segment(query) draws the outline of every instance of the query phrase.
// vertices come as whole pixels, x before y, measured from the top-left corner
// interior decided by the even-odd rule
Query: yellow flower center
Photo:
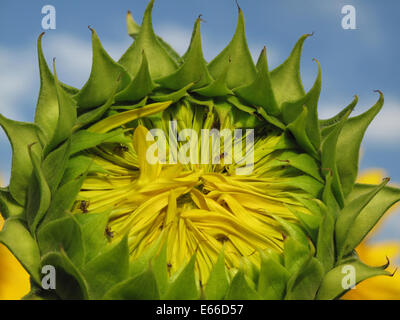
[[[233,270],[239,268],[244,258],[259,267],[259,250],[271,249],[278,252],[282,251],[283,239],[282,228],[274,217],[278,217],[293,222],[297,221],[293,211],[311,214],[298,199],[310,196],[299,188],[291,186],[288,182],[299,173],[291,170],[285,161],[279,160],[279,152],[274,149],[281,137],[279,132],[272,132],[268,136],[257,138],[254,144],[254,168],[249,175],[237,175],[234,170],[239,164],[222,164],[162,163],[150,164],[146,157],[147,151],[154,142],[146,141],[146,135],[150,132],[140,124],[133,133],[131,146],[102,146],[93,151],[93,156],[97,165],[101,166],[106,172],[88,176],[84,182],[75,207],[75,212],[80,213],[111,211],[107,231],[111,241],[127,235],[132,259],[136,259],[161,237],[167,248],[167,264],[171,275],[185,265],[196,252],[196,270],[202,283],[206,282],[213,265],[224,247],[226,266]]]

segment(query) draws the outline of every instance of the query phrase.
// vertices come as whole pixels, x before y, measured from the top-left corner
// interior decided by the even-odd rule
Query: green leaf
[[[71,140],[69,139],[59,147],[53,151],[47,156],[43,162],[42,166],[44,175],[49,187],[52,194],[53,194],[59,185],[66,169],[68,163],[70,152],[71,144]]]
[[[57,94],[54,77],[49,68],[44,57],[42,47],[42,39],[44,32],[39,37],[37,43],[39,63],[40,79],[40,90],[35,113],[35,123],[43,129],[42,134],[45,136],[43,140],[47,143],[51,141],[55,133],[58,124],[59,114],[59,108]],[[74,94],[79,90],[62,84],[60,85],[70,94]]]
[[[34,281],[39,284],[41,283],[40,268],[40,253],[36,242],[26,227],[20,220],[14,218],[10,218],[6,220],[2,230],[0,233],[0,243],[4,244],[9,249],[31,276]]]
[[[80,226],[76,220],[70,215],[54,220],[40,227],[37,234],[37,238],[40,250],[42,255],[54,251],[65,251],[71,261],[79,267],[83,264],[85,256],[83,244],[82,233]]]
[[[322,264],[326,273],[331,270],[334,265],[335,261],[335,249],[334,236],[335,222],[334,215],[332,212],[332,208],[326,206],[323,211],[323,217],[320,224],[318,235],[317,246],[316,245],[317,250],[316,257]]]
[[[329,170],[329,172],[332,177],[332,190],[340,207],[343,207],[344,203],[344,196],[338,172],[337,167],[336,159],[337,153],[337,144],[340,133],[344,126],[351,111],[350,109],[346,114],[346,115],[342,117],[340,121],[336,123],[332,129],[323,138],[321,148],[321,168],[325,170]]]
[[[127,27],[128,34],[135,40],[140,32],[141,27],[134,20],[130,11],[128,11],[128,13],[126,17]],[[182,64],[182,59],[178,53],[166,42],[160,37],[156,36],[157,39],[160,44],[165,50],[178,64]]]
[[[171,93],[165,94],[155,94],[150,97],[152,100],[161,102],[170,101],[173,103],[177,102],[188,95],[187,91],[192,87],[193,87],[194,83],[189,83],[189,84],[182,88],[177,91]]]
[[[306,95],[294,101],[284,102],[282,105],[282,116],[285,123],[288,124],[296,120],[303,111],[303,107],[306,106],[307,112],[305,122],[305,130],[307,138],[308,138],[315,150],[319,150],[321,142],[321,135],[319,125],[318,114],[317,110],[318,106],[318,102],[321,90],[321,68],[319,62],[314,58],[318,66],[318,74],[313,86]]]
[[[358,116],[354,117],[348,119],[340,133],[337,144],[337,150],[338,150],[336,159],[338,171],[343,190],[344,196],[347,196],[351,191],[358,174],[359,154],[361,142],[368,126],[382,108],[384,101],[383,94],[379,92],[380,96],[379,100],[374,106],[364,113]],[[341,151],[346,150],[346,153]]]
[[[283,152],[277,158],[278,165],[282,165],[282,162],[287,162],[288,165],[301,171],[305,173],[314,178],[320,182],[324,183],[324,179],[321,176],[320,169],[320,165],[314,158],[309,155],[305,153],[300,153],[288,150]]]
[[[386,186],[376,193],[373,197],[360,212],[352,224],[357,227],[352,227],[347,234],[344,252],[346,252],[353,248],[356,248],[370,231],[378,222],[385,213],[396,203],[400,201],[400,189]],[[348,201],[349,204],[358,199],[371,193],[375,193],[377,186],[369,185],[356,184],[352,192],[349,196]]]
[[[328,171],[325,177],[325,186],[323,191],[322,198],[323,202],[329,210],[329,212],[333,215],[331,216],[335,219],[335,221],[338,216],[341,209],[332,189],[333,178],[333,174],[332,170],[326,170]]]
[[[289,236],[284,243],[284,265],[288,272],[292,275],[299,272],[304,265],[309,261],[311,257],[311,253],[309,247],[296,240]]]
[[[358,193],[351,201],[347,202],[340,214],[336,222],[335,232],[336,240],[336,244],[338,251],[338,260],[350,253],[366,234],[377,222],[381,216],[388,207],[398,200],[399,195],[397,189],[388,189],[388,192],[375,202],[375,206],[378,205],[378,207],[373,206],[356,221],[362,211],[374,198],[377,195],[382,191],[389,180],[387,177],[379,186],[372,186],[362,193]],[[357,229],[362,228],[358,231],[353,231],[353,229]],[[361,225],[356,224],[358,221]],[[390,195],[390,191],[394,192]],[[383,199],[383,203],[379,202]],[[367,215],[371,213],[371,217]],[[385,202],[386,199],[389,202]]]
[[[309,110],[303,105],[302,111],[294,121],[287,125],[287,129],[292,133],[296,140],[298,144],[302,149],[315,158],[319,160],[319,154],[316,148],[315,148],[307,134],[308,120],[308,116]]]
[[[82,274],[78,268],[70,258],[66,254],[64,250],[57,252],[50,252],[44,255],[42,259],[42,265],[50,265],[56,267],[56,292],[59,297],[64,300],[74,300],[89,299],[87,284]]]
[[[322,192],[324,185],[320,182],[312,177],[307,175],[301,175],[297,176],[291,177],[282,182],[277,182],[273,185],[285,187],[301,189],[305,191],[315,198],[319,198]]]
[[[222,73],[227,72],[226,81],[228,88],[236,88],[251,83],[255,80],[257,72],[248,47],[245,32],[245,26],[243,12],[239,7],[239,12],[237,25],[235,33],[231,41],[225,49],[215,58],[209,63],[208,67],[212,76],[216,79],[221,77]]]
[[[127,237],[124,237],[123,239],[113,246],[90,261],[83,269],[83,273],[88,282],[89,294],[94,299],[101,299],[107,291],[115,285],[128,277],[129,271],[129,251]]]
[[[156,86],[151,77],[148,63],[144,50],[142,56],[142,60],[140,68],[138,72],[126,88],[117,94],[115,98],[116,101],[138,101],[148,95],[153,91]]]
[[[96,108],[85,113],[79,116],[79,117],[76,124],[73,129],[74,131],[87,125],[97,121],[108,111],[114,102],[114,98],[115,94],[120,82],[120,80],[118,80],[115,84],[112,92],[105,104],[100,107]]]
[[[52,220],[58,219],[65,216],[66,214],[72,207],[80,190],[84,180],[86,177],[86,173],[81,176],[73,179],[67,182],[57,189],[52,199],[50,206],[44,219],[45,224],[46,223]],[[87,166],[86,169],[87,172]]]
[[[284,296],[287,282],[289,278],[289,274],[287,270],[269,254],[261,253],[261,265],[259,278],[257,291],[262,298],[268,300],[282,300]]]
[[[122,129],[119,129],[105,133],[100,133],[92,132],[85,130],[81,130],[72,135],[71,150],[71,155],[75,155],[79,152],[95,147],[103,143],[119,143],[123,144],[131,142],[126,138]]]
[[[355,272],[355,277],[356,285],[362,281],[371,277],[382,275],[390,275],[390,272],[385,271],[383,267],[371,267],[364,264],[360,261],[356,260],[350,260],[344,264],[336,267],[328,272],[324,277],[321,285],[317,294],[316,299],[321,300],[328,300],[337,299],[341,297],[348,289],[344,289],[342,283],[345,279],[347,272],[343,267],[353,267]]]
[[[230,64],[229,63],[226,67],[226,71],[221,73],[218,78],[217,78],[209,84],[203,87],[197,89],[191,90],[203,96],[212,98],[222,96],[233,95],[233,91],[227,87],[227,80],[228,70],[230,66]]]
[[[108,174],[109,172],[104,169],[99,165],[95,163],[93,158],[90,156],[86,156],[81,154],[77,154],[76,156],[71,157],[68,162],[68,166],[62,179],[61,185],[63,186],[67,183],[77,178],[81,175],[87,172],[87,174],[96,173],[101,173]]]
[[[169,286],[165,294],[161,296],[162,299],[167,300],[194,300],[199,298],[200,294],[198,287],[198,281],[195,276],[195,267],[196,255],[194,255],[189,262],[177,276],[173,282]]]
[[[0,114],[0,125],[4,130],[11,144],[13,154],[12,155],[12,163],[9,190],[12,196],[19,205],[25,205],[28,188],[33,170],[33,165],[32,165],[28,149],[28,145],[39,141],[38,135],[40,130],[38,126],[34,124],[15,121],[6,118]],[[40,143],[36,143],[31,150],[40,155],[41,151]]]
[[[103,248],[107,245],[108,242],[104,234],[108,223],[109,211],[101,213],[79,214],[75,215],[76,218],[80,225],[82,232],[82,236],[85,254],[85,263],[87,263],[100,253]]]
[[[25,214],[24,207],[19,205],[12,197],[10,193],[6,187],[4,190],[0,189],[0,214],[6,219],[10,217],[18,217],[23,219],[25,218]]]
[[[280,112],[272,89],[271,82],[269,74],[268,67],[266,52],[265,46],[260,55],[257,65],[257,74],[255,80],[251,84],[242,86],[234,90],[237,95],[252,105],[257,106],[261,106],[265,111],[268,115],[278,115]]]
[[[288,292],[285,299],[290,300],[312,300],[314,299],[319,288],[324,275],[323,265],[315,258],[311,258],[311,259],[297,277],[293,285],[290,289],[288,287]]]
[[[279,217],[271,214],[271,215],[281,226],[285,231],[291,238],[292,239],[298,242],[302,245],[306,247],[308,247],[308,239],[306,235],[302,229],[297,225],[293,223],[286,221],[286,220]]]
[[[92,38],[93,56],[91,73],[89,79],[84,86],[75,97],[80,108],[85,109],[93,108],[104,104],[113,93],[114,85],[119,78],[121,79],[119,86],[119,90],[121,90],[127,86],[130,81],[130,77],[126,70],[112,59],[104,49],[99,39],[95,30],[89,27],[92,33]]]
[[[166,50],[157,38],[153,30],[152,21],[152,12],[154,0],[151,0],[148,5],[144,14],[142,25],[136,39],[124,54],[119,61],[120,64],[125,67],[132,77],[138,73],[142,59],[142,52],[144,51],[148,60],[150,74],[152,79],[157,79],[169,75],[177,69],[177,63]]]
[[[294,207],[287,205],[286,206],[299,220],[304,229],[306,230],[308,235],[315,244],[316,242],[318,233],[318,229],[320,225],[321,219],[321,218],[315,211],[311,214],[304,213],[295,209]]]
[[[195,23],[195,24],[190,45],[185,57],[183,64],[173,73],[167,76],[157,80],[157,82],[167,89],[178,90],[191,83],[195,83],[193,88],[200,88],[211,83],[212,79],[207,68],[207,66],[203,56],[201,42],[200,25],[201,19],[199,16]]]
[[[54,134],[48,145],[47,144],[44,152],[45,156],[59,144],[69,138],[72,132],[72,130],[77,120],[77,115],[76,104],[72,97],[62,88],[58,80],[55,65],[55,59],[53,60],[54,78],[55,87],[58,103],[59,108],[57,125],[55,129]]]
[[[31,232],[33,235],[35,231],[50,205],[51,199],[51,192],[42,169],[41,164],[41,160],[32,150],[32,145],[28,146],[29,152],[33,166],[33,172],[32,181],[29,187],[29,189],[26,210],[26,218]]]
[[[165,242],[160,251],[153,259],[151,262],[151,269],[153,270],[157,283],[159,290],[160,295],[161,297],[165,296],[165,294],[169,285],[169,277],[167,267],[167,243]]]
[[[205,295],[208,300],[219,300],[223,299],[229,287],[229,278],[226,270],[225,263],[224,250],[221,251],[215,264],[214,264],[209,277],[207,283],[205,287]]]
[[[306,34],[301,37],[296,44],[287,60],[286,60],[278,67],[271,71],[270,75],[272,86],[275,96],[278,105],[282,105],[283,102],[296,100],[304,96],[305,92],[301,81],[300,70],[300,61],[302,49],[305,39],[312,35],[310,34]]]
[[[140,31],[140,27],[133,18],[131,11],[128,11],[126,17],[126,19],[127,31],[130,36],[135,39],[137,35],[138,35]]]
[[[134,277],[121,282],[114,286],[104,295],[103,299],[108,300],[159,300],[159,294],[156,280],[154,274],[150,268],[148,270]]]
[[[232,280],[226,296],[224,300],[257,300],[261,299],[260,295],[252,288],[251,288],[246,279],[243,271],[239,270],[236,274]]]
[[[144,106],[144,107],[120,113],[114,115],[104,119],[91,126],[88,130],[89,131],[97,133],[105,133],[124,124],[140,118],[155,114],[166,109],[171,103],[171,101],[166,101],[168,102],[155,103]]]
[[[359,96],[355,95],[353,101],[346,107],[343,110],[333,117],[328,119],[319,120],[319,123],[323,133],[325,128],[333,127],[339,122],[343,119],[343,117],[347,116],[348,112],[352,112],[358,102],[358,97]]]

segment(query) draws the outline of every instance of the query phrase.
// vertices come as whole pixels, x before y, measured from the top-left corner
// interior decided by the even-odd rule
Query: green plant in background
[[[343,266],[352,266],[358,282],[377,275],[390,275],[383,267],[371,267],[362,263],[353,251],[389,207],[400,199],[400,190],[386,186],[388,178],[379,185],[356,184],[360,143],[367,127],[384,104],[382,93],[374,106],[360,116],[350,117],[358,98],[336,116],[327,120],[318,120],[317,107],[321,86],[321,70],[317,60],[318,74],[312,88],[305,93],[300,78],[300,59],[303,43],[309,35],[301,36],[285,63],[269,72],[265,47],[255,66],[246,43],[243,14],[240,8],[236,31],[229,45],[209,64],[203,59],[200,31],[200,17],[196,20],[190,45],[186,53],[181,57],[153,31],[151,17],[153,0],[146,9],[141,27],[128,15],[128,31],[135,41],[118,62],[113,61],[103,48],[96,33],[92,28],[93,62],[90,78],[80,91],[59,82],[53,61],[53,74],[47,66],[41,47],[42,35],[37,39],[41,85],[34,123],[17,122],[0,115],[0,122],[11,142],[13,153],[10,185],[0,190],[1,211],[6,221],[0,239],[15,255],[31,276],[32,291],[26,298],[77,299],[336,299],[348,290],[342,286]],[[189,141],[176,138],[175,133],[191,128],[200,136],[201,130],[254,129],[254,168],[246,175],[238,175],[236,170],[245,168],[246,156],[234,164],[226,160],[226,152],[237,140],[224,140],[218,151],[221,163],[177,163],[173,149],[182,150]],[[145,155],[154,142],[145,139],[159,128],[168,136],[167,162],[150,164]],[[56,290],[41,289],[41,267],[52,264],[56,269]],[[217,147],[210,137],[211,144],[196,146],[198,153]],[[238,143],[243,146],[249,134],[244,134]],[[171,132],[170,123],[177,126]]]

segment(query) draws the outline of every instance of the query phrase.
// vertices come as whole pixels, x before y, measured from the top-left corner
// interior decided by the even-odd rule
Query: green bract
[[[318,120],[317,106],[321,87],[321,69],[317,60],[318,74],[312,88],[306,93],[300,80],[300,59],[302,47],[308,35],[301,36],[285,63],[270,72],[268,67],[266,49],[262,50],[257,65],[253,62],[246,41],[243,13],[240,9],[236,31],[229,45],[208,64],[203,57],[200,32],[201,18],[196,20],[190,45],[183,58],[153,32],[151,17],[153,5],[150,1],[140,27],[128,13],[128,31],[135,41],[118,62],[113,61],[102,46],[96,32],[92,29],[93,62],[90,78],[80,91],[58,81],[54,61],[52,73],[47,64],[41,48],[42,35],[37,39],[41,85],[34,123],[17,122],[0,115],[0,123],[10,140],[13,152],[11,179],[8,187],[0,189],[1,212],[6,220],[0,239],[13,253],[31,275],[33,291],[25,298],[62,299],[338,299],[349,289],[343,287],[343,267],[353,266],[357,283],[372,276],[387,275],[386,266],[370,267],[360,262],[354,250],[387,210],[400,199],[400,190],[386,185],[388,178],[377,186],[356,183],[360,144],[366,129],[383,105],[382,92],[374,106],[360,116],[350,117],[358,98],[336,116],[326,120]],[[149,129],[166,129],[167,122],[177,120],[178,129],[255,129],[255,169],[252,178],[238,178],[230,165],[212,166],[152,167],[144,162],[143,152],[147,147],[144,138]],[[56,269],[56,290],[41,289],[41,267],[52,264]]]

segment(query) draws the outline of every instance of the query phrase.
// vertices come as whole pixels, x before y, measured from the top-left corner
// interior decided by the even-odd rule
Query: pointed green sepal
[[[242,86],[234,90],[237,95],[252,105],[257,106],[262,106],[268,115],[278,115],[280,111],[276,102],[272,88],[268,68],[268,66],[265,46],[260,55],[257,65],[257,75],[255,79],[252,83],[248,85]]]
[[[217,260],[212,269],[208,280],[204,290],[205,296],[208,300],[219,300],[223,299],[226,293],[229,286],[229,278],[226,269],[225,265],[225,261],[224,250],[221,250]]]
[[[286,60],[279,66],[270,72],[270,75],[272,86],[275,96],[278,105],[282,105],[283,102],[296,100],[304,96],[305,92],[302,83],[300,73],[300,61],[302,49],[305,39],[312,35],[310,34],[305,34],[300,38],[296,44],[287,60]]]
[[[264,299],[269,300],[282,300],[285,294],[286,286],[288,280],[290,275],[286,268],[272,257],[271,254],[261,252],[261,265],[259,278],[257,291],[260,296]]]
[[[167,101],[165,102],[155,103],[139,108],[132,110],[116,114],[104,119],[99,121],[91,126],[88,131],[96,133],[106,133],[124,124],[142,117],[145,117],[150,115],[155,114],[166,109],[173,101]]]
[[[52,251],[42,256],[42,266],[49,265],[55,267],[56,271],[55,283],[55,292],[58,298],[64,300],[75,300],[90,299],[86,280],[79,269],[62,248],[60,251]],[[47,295],[49,290],[45,290]]]
[[[54,79],[55,87],[57,98],[59,111],[58,112],[58,118],[57,125],[55,129],[54,134],[52,138],[45,148],[44,152],[45,156],[59,144],[67,139],[71,135],[73,127],[75,126],[77,119],[77,109],[76,104],[72,97],[63,89],[58,80],[55,65],[55,59],[53,59]]]
[[[196,279],[195,270],[196,254],[194,254],[190,261],[176,277],[174,281],[170,284],[165,294],[160,298],[168,300],[194,300],[199,298],[200,292],[198,286],[198,280]]]
[[[134,39],[136,38],[140,31],[140,27],[133,18],[131,11],[128,11],[126,16],[126,20],[127,30],[128,34]]]
[[[358,174],[359,156],[361,143],[368,126],[382,108],[384,101],[383,94],[378,90],[380,96],[379,99],[375,105],[367,111],[360,115],[348,119],[340,133],[337,144],[337,148],[336,159],[338,172],[343,190],[344,196],[347,196],[351,191]]]
[[[324,170],[328,170],[330,175],[332,176],[332,185],[331,189],[334,194],[336,198],[337,202],[341,208],[344,206],[344,196],[337,168],[336,158],[337,156],[337,143],[339,135],[345,124],[349,116],[352,109],[349,109],[345,115],[334,125],[330,128],[328,133],[325,135],[323,135],[321,146],[321,168]]]
[[[151,0],[146,9],[143,19],[142,25],[136,39],[124,54],[119,61],[120,64],[125,67],[131,76],[136,76],[137,72],[139,71],[142,59],[142,52],[144,51],[148,60],[150,74],[152,79],[157,79],[169,75],[177,69],[178,64],[168,53],[158,40],[154,32],[152,24],[152,12],[154,0]]]
[[[231,41],[225,49],[215,58],[209,63],[208,67],[212,76],[216,79],[221,77],[222,73],[227,72],[227,76],[226,80],[228,88],[233,89],[251,83],[255,80],[257,72],[249,50],[245,34],[245,24],[242,10],[239,8],[238,22],[235,33]],[[226,68],[230,63],[230,68]]]
[[[65,251],[66,254],[77,267],[83,266],[84,260],[84,249],[81,229],[79,224],[72,215],[66,215],[63,217],[52,221],[40,227],[37,234],[37,239],[41,254],[44,255],[51,252],[56,252]]]
[[[389,276],[390,272],[384,271],[385,267],[371,267],[364,264],[361,261],[353,259],[330,270],[324,277],[321,285],[316,296],[316,300],[331,300],[340,298],[346,292],[352,288],[350,284],[353,276],[356,283],[353,284],[357,284],[366,279],[376,276],[384,275]]]
[[[102,45],[95,30],[89,27],[92,33],[92,41],[93,53],[91,73],[89,79],[84,86],[75,97],[76,100],[79,107],[83,109],[87,109],[97,107],[103,105],[109,98],[112,92],[114,85],[118,78],[121,78],[119,89],[120,91],[127,86],[130,81],[130,77],[126,70],[112,59],[105,50]]]
[[[324,270],[322,265],[316,258],[312,258],[304,267],[299,273],[296,278],[288,287],[288,291],[285,297],[286,300],[313,300],[321,284],[324,274]]]
[[[29,154],[28,145],[39,141],[39,135],[40,129],[37,125],[29,123],[20,122],[8,119],[0,114],[0,125],[5,132],[11,144],[13,154],[12,155],[12,161],[11,174],[9,188],[10,193],[19,205],[25,205],[28,188],[33,170],[33,166]],[[39,143],[36,143],[32,148],[37,154],[41,154],[41,147]]]
[[[260,296],[255,289],[250,286],[243,270],[239,270],[233,278],[230,284],[225,300],[260,300],[262,296]]]
[[[140,274],[135,277],[125,280],[117,284],[107,291],[102,299],[109,300],[156,300],[160,299],[156,280],[154,274],[150,268],[148,270]]]
[[[347,203],[337,220],[336,227],[336,236],[339,258],[344,257],[357,247],[367,234],[376,224],[385,212],[394,204],[400,200],[400,189],[385,186],[390,178],[385,178],[381,184],[377,186],[356,184],[354,191],[350,195]],[[352,226],[357,226],[356,228]]]
[[[118,283],[126,279],[129,273],[129,251],[127,237],[124,237],[118,242],[94,258],[87,264],[84,267],[82,272],[87,281],[89,294],[92,299],[101,299],[105,293]]]
[[[309,112],[307,108],[303,105],[302,111],[294,121],[290,123],[287,127],[291,132],[295,138],[300,147],[302,147],[305,151],[316,159],[319,159],[319,154],[317,150],[314,146],[307,134],[308,121],[308,116]]]
[[[191,90],[203,96],[212,98],[214,97],[218,97],[230,95],[233,95],[233,91],[227,87],[227,79],[228,71],[230,66],[230,62],[226,67],[226,71],[221,73],[220,76],[213,81],[209,84],[203,87],[197,89]]]
[[[173,90],[178,90],[193,82],[194,84],[193,89],[209,85],[211,83],[212,79],[207,68],[206,63],[203,56],[201,42],[200,26],[201,18],[199,17],[196,21],[194,28],[191,42],[183,63],[177,71],[156,81],[164,87]]]
[[[33,174],[31,178],[31,182],[29,186],[28,193],[26,209],[26,219],[28,223],[29,228],[32,234],[34,234],[36,229],[46,212],[50,205],[51,197],[51,192],[42,169],[41,163],[41,159],[32,149],[33,144],[28,146],[31,161],[33,165]]]
[[[141,27],[137,24],[132,15],[130,11],[128,11],[126,18],[127,28],[128,34],[134,39],[136,39],[140,32]],[[183,61],[179,54],[166,42],[160,37],[156,36],[157,39],[160,44],[171,57],[180,65]]]
[[[305,129],[307,138],[312,144],[315,150],[319,150],[321,142],[321,135],[319,127],[318,112],[317,113],[318,102],[321,90],[321,68],[319,62],[314,58],[318,66],[318,74],[313,86],[306,95],[297,100],[288,102],[284,102],[281,107],[283,120],[286,124],[290,124],[296,120],[302,112],[305,106],[307,110],[306,122]]]
[[[6,219],[3,229],[0,233],[0,243],[4,244],[13,254],[28,272],[32,278],[37,284],[41,284],[40,265],[40,252],[37,243],[23,223],[19,220],[15,218]]]
[[[148,63],[145,52],[143,50],[142,56],[142,60],[140,68],[138,72],[127,87],[116,95],[115,100],[116,102],[123,101],[138,101],[148,95],[156,88],[156,84],[153,81],[150,74]]]
[[[35,114],[35,123],[40,126],[43,131],[44,140],[47,144],[52,139],[58,124],[59,114],[59,110],[57,94],[54,77],[47,64],[42,49],[42,40],[44,32],[39,37],[37,43],[39,65],[40,77],[40,89]],[[61,83],[61,85],[68,94],[76,94],[78,90]]]

